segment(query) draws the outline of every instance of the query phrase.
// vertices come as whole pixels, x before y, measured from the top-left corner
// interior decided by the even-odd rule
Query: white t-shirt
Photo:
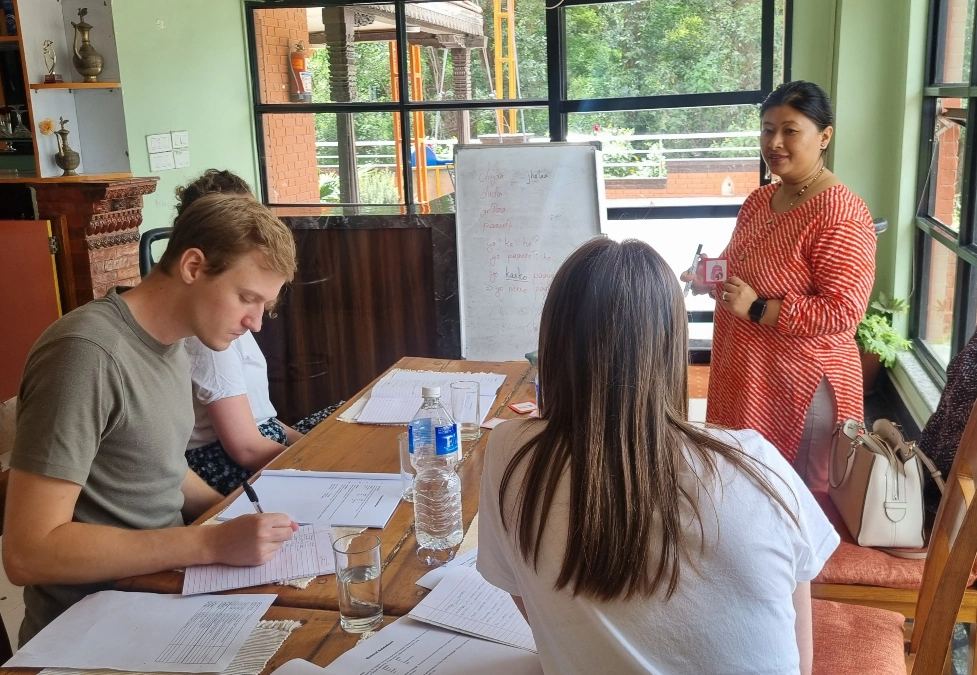
[[[525,460],[514,474],[505,501],[509,531],[503,529],[497,497],[504,471],[517,449],[540,429],[542,422],[518,419],[494,428],[487,446],[481,490],[477,568],[490,583],[523,599],[546,674],[645,673],[659,675],[778,674],[799,673],[799,662],[792,595],[797,583],[812,580],[841,540],[801,480],[773,446],[754,431],[720,432],[730,444],[736,443],[786,481],[790,488],[774,475],[771,482],[799,518],[799,529],[781,507],[741,472],[721,458],[717,458],[723,488],[710,487],[715,510],[707,498],[699,505],[707,543],[706,553],[695,561],[702,577],[683,562],[678,589],[666,603],[662,589],[654,597],[603,602],[572,596],[569,589],[554,590],[566,549],[569,482],[564,478],[557,490],[540,551],[538,571],[522,559],[515,542],[515,498],[524,475]]]
[[[185,339],[185,347],[190,359],[195,421],[194,429],[187,447],[192,450],[217,440],[217,436],[205,406],[215,401],[243,394],[247,395],[255,422],[259,424],[276,417],[277,413],[270,400],[266,361],[252,333],[248,331],[232,342],[228,349],[219,352],[209,349],[194,337]]]

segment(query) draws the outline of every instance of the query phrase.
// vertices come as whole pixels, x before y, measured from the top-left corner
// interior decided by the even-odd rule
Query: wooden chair
[[[0,403],[0,457],[12,451],[15,431],[16,397]],[[3,522],[9,467],[4,461],[3,469],[0,473],[0,535],[2,535]],[[12,655],[12,650],[5,626],[0,617],[0,663],[7,661]]]
[[[820,600],[813,600],[815,654],[814,673],[828,675],[911,673],[915,675],[938,675],[944,672],[953,630],[977,554],[977,501],[975,495],[974,477],[977,473],[977,407],[970,417],[947,481],[947,486],[932,532],[921,585],[915,606],[912,634],[904,650],[903,615],[884,609]]]

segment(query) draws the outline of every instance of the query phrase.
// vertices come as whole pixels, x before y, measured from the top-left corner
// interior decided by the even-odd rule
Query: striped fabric
[[[838,421],[848,418],[863,419],[862,371],[853,335],[866,309],[874,278],[876,240],[871,216],[863,201],[842,184],[831,187],[784,214],[774,214],[769,205],[776,183],[757,189],[745,200],[730,242],[723,254],[729,261],[729,273],[746,281],[761,297],[783,299],[778,327],[763,326],[737,318],[717,303],[708,400],[707,422],[731,428],[756,430],[776,446],[788,461],[793,461],[801,438],[806,414],[821,378],[826,376],[836,393]]]

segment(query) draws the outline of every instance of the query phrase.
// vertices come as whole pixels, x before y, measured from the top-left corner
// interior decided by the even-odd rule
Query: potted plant
[[[912,345],[910,341],[904,338],[893,328],[892,317],[896,314],[906,313],[909,305],[903,300],[889,297],[882,292],[878,299],[870,303],[869,309],[857,328],[855,339],[860,351],[863,380],[863,390],[866,395],[874,390],[882,366],[891,367],[895,363],[898,351],[911,349]]]

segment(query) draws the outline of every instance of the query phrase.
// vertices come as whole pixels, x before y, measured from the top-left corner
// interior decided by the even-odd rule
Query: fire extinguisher
[[[291,81],[290,102],[312,102],[312,76],[308,69],[308,59],[309,55],[301,41],[295,45],[289,56]]]

